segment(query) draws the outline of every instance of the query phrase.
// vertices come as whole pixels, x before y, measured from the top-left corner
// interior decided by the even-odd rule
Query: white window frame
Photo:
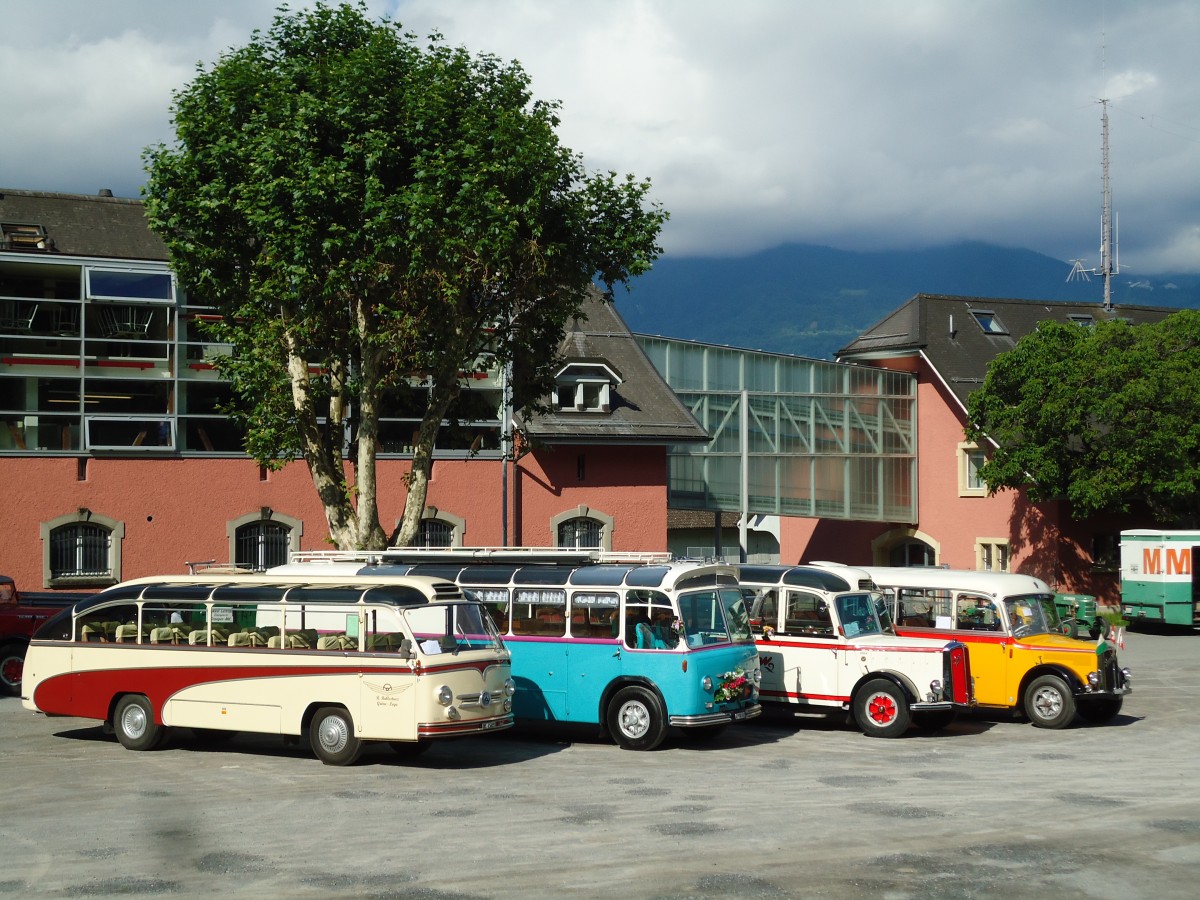
[[[1011,545],[1009,539],[998,537],[978,537],[975,543],[976,570],[985,572],[1006,573],[1011,572]]]
[[[977,478],[978,465],[972,466],[972,459],[986,460],[986,452],[970,441],[957,444],[958,468],[958,490],[959,496],[968,497],[985,497],[988,493],[987,486]]]

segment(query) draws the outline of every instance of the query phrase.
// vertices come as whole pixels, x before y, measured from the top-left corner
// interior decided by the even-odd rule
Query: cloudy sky
[[[530,74],[536,96],[562,101],[562,143],[583,155],[588,168],[645,175],[672,216],[662,240],[671,255],[735,255],[792,241],[854,249],[909,248],[980,239],[1098,265],[1101,200],[1101,102],[1108,99],[1113,206],[1119,218],[1121,263],[1139,272],[1200,272],[1200,70],[1195,66],[1200,7],[1194,0],[684,0],[368,0],[372,16],[388,15],[421,36],[439,30],[451,44],[519,61]],[[86,193],[109,187],[119,196],[138,196],[145,179],[140,152],[148,145],[171,141],[170,97],[204,65],[271,23],[276,0],[57,0],[51,4],[0,0],[0,187]]]

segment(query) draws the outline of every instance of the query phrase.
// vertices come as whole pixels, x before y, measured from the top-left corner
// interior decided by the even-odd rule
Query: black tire
[[[1077,710],[1081,718],[1089,724],[1103,724],[1114,718],[1120,713],[1123,703],[1123,696],[1104,696],[1088,699],[1081,699],[1077,705]]]
[[[853,714],[858,727],[868,736],[874,737],[893,738],[903,735],[907,730],[911,720],[911,715],[908,700],[902,689],[888,679],[878,678],[866,683],[855,696],[853,703]]]
[[[415,757],[420,755],[428,750],[431,742],[427,740],[419,741],[390,741],[389,744],[395,753],[402,757]]]
[[[20,695],[24,659],[27,648],[25,644],[9,643],[0,648],[0,695],[15,696]]]
[[[1027,716],[1034,726],[1049,729],[1060,729],[1069,725],[1075,716],[1076,704],[1069,686],[1059,675],[1045,674],[1034,679],[1029,685],[1024,694],[1024,709]]]
[[[629,686],[618,691],[609,704],[607,712],[607,724],[610,735],[622,749],[648,751],[659,746],[665,737],[667,729],[666,716],[661,702],[653,691],[637,686]]]
[[[158,746],[166,736],[167,729],[155,722],[152,706],[144,695],[131,694],[123,697],[117,703],[113,717],[113,728],[120,743],[127,749],[135,751],[148,751]]]
[[[345,766],[353,764],[362,752],[362,743],[354,734],[353,720],[345,709],[338,707],[325,707],[317,711],[309,726],[309,742],[314,755],[324,764],[334,766]]]
[[[957,717],[957,709],[919,712],[913,712],[912,717],[912,724],[918,729],[925,732],[934,732],[942,730],[954,722]]]

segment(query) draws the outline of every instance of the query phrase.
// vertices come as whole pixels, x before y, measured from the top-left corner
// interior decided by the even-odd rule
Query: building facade
[[[202,322],[215,311],[193,303],[171,273],[164,246],[148,229],[139,200],[0,189],[0,480],[10,509],[0,529],[0,568],[22,587],[88,589],[143,575],[185,571],[189,563],[228,562],[259,569],[284,560],[289,550],[328,548],[328,527],[304,462],[269,471],[244,455],[239,431],[220,408],[231,396],[211,360],[231,349],[206,339]],[[553,412],[533,417],[505,409],[500,372],[465,375],[459,408],[439,433],[420,541],[430,545],[596,546],[634,550],[666,550],[666,446],[705,439],[705,432],[658,376],[615,309],[595,295],[585,305],[585,315],[567,328]],[[405,479],[419,410],[397,410],[382,423],[378,469],[380,514],[385,530],[399,522],[406,498]],[[501,430],[511,420],[528,438],[515,460],[501,453]]]

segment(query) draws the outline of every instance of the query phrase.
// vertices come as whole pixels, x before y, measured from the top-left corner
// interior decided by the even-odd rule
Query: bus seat
[[[295,632],[289,632],[287,636],[289,649],[316,649],[318,641],[316,629],[303,629]]]
[[[636,623],[636,647],[639,649],[650,649],[653,645],[653,636],[649,625],[643,622]]]
[[[274,648],[278,649],[282,647],[283,637],[277,633],[268,637],[267,644],[268,648]]]
[[[378,633],[367,636],[365,646],[367,650],[390,651],[396,648],[396,639],[394,635],[390,633]]]
[[[127,624],[121,624],[116,627],[114,636],[116,642],[137,642],[139,635],[138,625],[126,623]]]
[[[149,637],[149,641],[153,644],[166,643],[177,643],[176,630],[168,626],[164,626],[151,629]]]
[[[346,649],[346,636],[339,634],[327,634],[319,637],[317,641],[317,649],[322,650],[337,650]]]
[[[230,635],[227,642],[229,647],[234,647],[257,646],[255,639],[256,636],[248,632],[237,632]]]

